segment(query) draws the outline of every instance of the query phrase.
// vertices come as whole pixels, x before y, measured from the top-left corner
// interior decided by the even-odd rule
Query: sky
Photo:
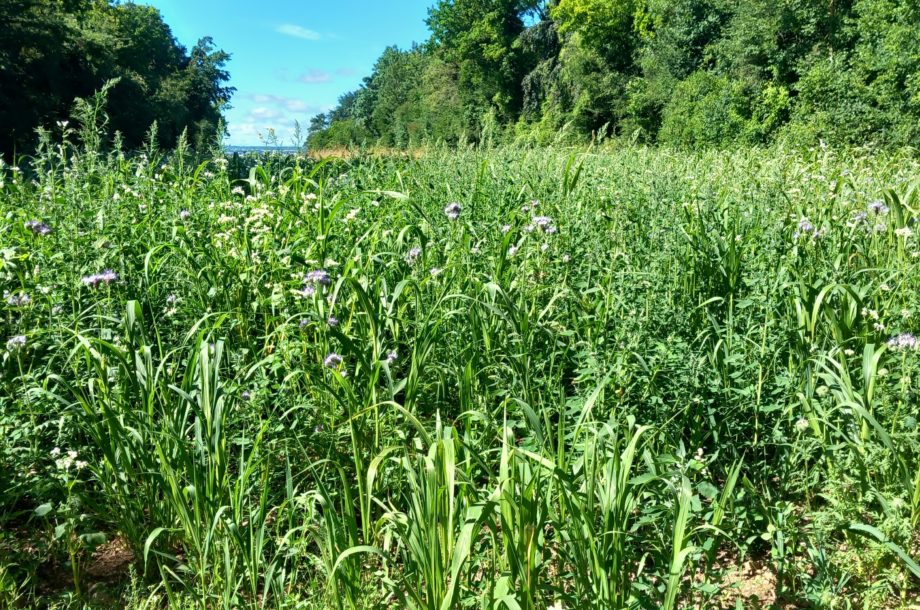
[[[425,21],[430,0],[137,0],[158,8],[178,41],[189,49],[202,37],[211,36],[217,46],[232,55],[227,68],[231,76],[230,85],[237,89],[225,114],[230,134],[226,144],[243,146],[260,145],[269,128],[273,128],[281,144],[291,144],[296,120],[305,131],[312,116],[331,109],[341,94],[358,87],[384,49],[393,44],[405,49],[415,42],[424,42],[429,34]]]

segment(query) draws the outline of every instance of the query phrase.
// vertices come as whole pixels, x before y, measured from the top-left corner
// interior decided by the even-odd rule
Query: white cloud
[[[328,105],[316,104],[310,104],[298,98],[282,96],[273,94],[243,94],[239,97],[250,100],[262,106],[270,106],[280,108],[293,113],[301,113],[314,114],[328,110]]]
[[[322,36],[319,32],[294,24],[285,23],[278,26],[275,31],[281,34],[312,41],[317,41],[322,39]]]
[[[299,76],[298,80],[303,83],[312,84],[327,83],[332,81],[332,77],[329,73],[319,69],[312,69],[307,72]]]

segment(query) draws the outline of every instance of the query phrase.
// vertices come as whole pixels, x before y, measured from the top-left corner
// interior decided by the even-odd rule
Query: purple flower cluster
[[[887,346],[894,351],[911,350],[917,350],[920,346],[920,341],[917,337],[910,333],[903,333],[893,337],[887,342]]]
[[[456,220],[460,215],[462,209],[460,204],[456,202],[452,202],[447,205],[444,209],[445,215],[451,220]]]
[[[397,351],[393,350],[388,352],[384,361],[389,365],[391,365],[398,359],[398,355]]]
[[[532,220],[532,224],[536,227],[542,230],[544,233],[551,234],[555,233],[557,229],[553,224],[552,219],[548,216],[535,216]]]
[[[408,264],[414,264],[421,254],[422,252],[421,248],[416,246],[411,249],[406,256],[405,259]]]
[[[180,219],[184,221],[189,219],[191,215],[191,212],[187,210],[184,209],[179,212],[179,215]]]
[[[889,208],[881,200],[877,200],[872,202],[869,206],[869,210],[873,212],[875,215],[884,216],[889,212]]]
[[[45,223],[37,220],[30,220],[24,223],[25,228],[31,231],[36,235],[45,236],[51,233],[52,231],[51,227]]]
[[[15,293],[4,292],[4,297],[8,305],[12,307],[23,307],[29,305],[32,301],[28,294],[23,292]]]
[[[308,284],[327,286],[331,283],[332,279],[328,272],[322,269],[309,272],[305,277],[304,282]]]
[[[7,341],[6,346],[8,350],[12,352],[25,347],[27,342],[27,338],[23,335],[17,335],[12,337]]]
[[[106,269],[102,273],[85,276],[81,279],[82,283],[87,286],[92,288],[96,288],[103,284],[107,285],[118,280],[118,274],[110,269]]]
[[[339,320],[335,317],[331,315],[327,318],[327,325],[331,328],[336,328],[339,324]]]
[[[343,363],[343,357],[333,352],[328,354],[324,360],[324,366],[328,368],[336,368]]]

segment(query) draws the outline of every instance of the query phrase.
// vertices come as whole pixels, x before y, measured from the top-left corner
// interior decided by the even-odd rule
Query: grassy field
[[[920,165],[909,156],[818,150],[798,154],[775,149],[701,153],[648,149],[431,149],[418,158],[389,155],[317,160],[275,156],[196,160],[187,155],[106,156],[64,145],[47,149],[27,166],[0,168],[0,287],[3,291],[0,407],[0,607],[263,608],[509,608],[917,608],[920,603],[920,431],[918,424],[920,297]]]

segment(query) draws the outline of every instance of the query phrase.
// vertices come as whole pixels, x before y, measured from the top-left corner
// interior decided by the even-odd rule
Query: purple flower
[[[455,202],[451,202],[444,209],[445,215],[451,220],[456,220],[459,216],[462,208],[460,204]]]
[[[306,328],[310,323],[309,319],[304,318],[306,319],[302,319],[299,323],[299,327],[302,329]]]
[[[532,220],[532,224],[528,226],[534,226],[541,229],[545,233],[552,234],[556,232],[556,227],[552,223],[552,219],[548,216],[535,216]]]
[[[23,335],[18,335],[12,337],[7,341],[6,346],[9,351],[15,351],[25,347],[27,343],[27,338]]]
[[[806,218],[802,218],[798,224],[798,228],[800,232],[805,233],[812,233],[815,229],[813,224]]]
[[[422,252],[421,248],[416,246],[411,249],[406,256],[405,259],[408,264],[414,264],[421,254]]]
[[[385,362],[389,365],[393,364],[398,358],[398,354],[396,350],[391,350],[386,354]]]
[[[189,219],[191,215],[190,211],[184,209],[180,211],[179,215],[180,219],[184,221]]]
[[[96,288],[103,283],[108,285],[110,283],[118,280],[118,275],[112,269],[106,269],[101,273],[88,276],[84,276],[81,280],[84,285],[92,288]]]
[[[333,352],[328,354],[324,360],[324,366],[328,368],[335,368],[339,366],[343,361],[343,357]]]
[[[872,202],[869,206],[869,210],[878,215],[885,215],[889,212],[889,208],[881,200],[877,200]]]
[[[12,294],[8,292],[4,292],[4,297],[10,307],[21,307],[29,305],[31,302],[31,298],[26,293],[22,292],[16,294]]]
[[[304,282],[310,284],[317,284],[327,286],[331,283],[331,276],[324,269],[320,269],[309,272],[305,277]]]
[[[856,225],[861,224],[865,222],[868,216],[867,212],[861,211],[855,214],[852,222]]]
[[[250,391],[246,390],[247,391],[243,391],[241,395],[241,399],[245,401],[249,401],[251,399],[251,395]]]
[[[339,320],[335,317],[330,315],[327,319],[327,325],[331,328],[336,328],[339,324]]]
[[[25,227],[37,235],[46,236],[52,232],[50,226],[43,222],[36,220],[31,220],[26,222],[25,223]]]
[[[904,333],[893,337],[887,342],[888,347],[894,351],[911,350],[916,350],[920,345],[920,341],[912,333]]]
[[[507,234],[511,229],[511,225],[507,224],[506,224],[502,226],[501,231],[503,234]]]
[[[173,294],[169,294],[166,299],[166,303],[168,306],[172,306],[176,304],[179,300],[177,295]]]

